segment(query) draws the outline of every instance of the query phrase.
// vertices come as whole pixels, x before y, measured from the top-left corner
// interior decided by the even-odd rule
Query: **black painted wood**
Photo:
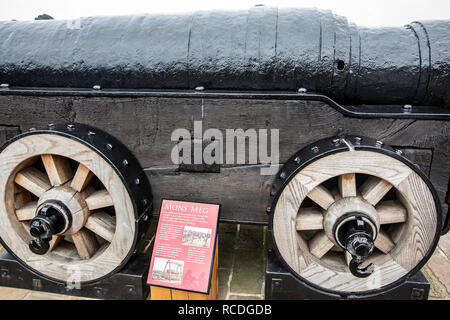
[[[16,133],[33,128],[44,128],[50,123],[79,122],[95,126],[113,135],[124,143],[135,155],[149,177],[154,197],[155,213],[159,212],[160,198],[169,198],[218,203],[223,205],[221,220],[255,223],[267,223],[266,207],[270,202],[270,193],[273,176],[260,176],[261,164],[222,165],[219,172],[184,172],[171,162],[171,153],[178,141],[171,141],[171,133],[178,128],[186,128],[193,134],[194,121],[202,121],[204,130],[209,128],[228,129],[280,129],[280,164],[284,163],[290,156],[303,147],[320,139],[338,134],[362,135],[372,137],[403,150],[406,157],[419,165],[430,178],[439,195],[445,216],[449,207],[445,201],[448,190],[450,171],[450,121],[396,119],[363,119],[346,117],[323,102],[295,100],[268,100],[146,97],[130,98],[0,95],[0,138],[5,139]]]

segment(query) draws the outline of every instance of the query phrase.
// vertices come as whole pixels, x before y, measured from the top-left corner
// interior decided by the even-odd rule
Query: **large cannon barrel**
[[[246,11],[199,12],[176,15],[139,15],[112,17],[89,17],[71,21],[57,20],[0,22],[0,81],[13,86],[90,88],[94,85],[100,85],[104,88],[137,89],[192,89],[198,86],[216,90],[294,90],[302,88],[328,95],[338,101],[346,103],[389,104],[450,105],[450,21],[415,22],[403,27],[365,28],[349,23],[345,18],[326,11],[311,9],[281,9],[265,7],[255,7]]]

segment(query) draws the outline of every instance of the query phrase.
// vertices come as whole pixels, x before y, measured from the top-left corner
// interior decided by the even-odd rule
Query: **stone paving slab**
[[[272,246],[271,240],[266,227],[262,226],[219,223],[219,299],[238,300],[257,300],[264,299],[264,279],[265,257],[266,250]],[[436,251],[427,264],[422,270],[431,284],[430,299],[439,300],[450,300],[450,233],[441,238]],[[83,300],[88,298],[74,297],[56,294],[19,289],[0,287],[0,299],[5,300],[53,300],[57,299],[76,300]],[[143,251],[151,247],[156,229],[156,222],[153,222],[145,237],[145,241],[140,246]],[[0,251],[4,250],[0,246]]]
[[[439,242],[436,250],[426,265],[422,270],[431,284],[430,295],[430,299],[443,299],[450,300],[450,233],[445,234],[447,235],[442,236]]]

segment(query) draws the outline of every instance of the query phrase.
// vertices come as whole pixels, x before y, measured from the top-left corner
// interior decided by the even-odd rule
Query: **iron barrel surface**
[[[53,20],[0,22],[0,82],[13,87],[43,87],[137,89],[193,89],[199,87],[216,90],[295,90],[302,88],[327,95],[339,102],[365,104],[407,104],[448,106],[450,97],[446,90],[450,85],[450,21],[413,22],[403,27],[364,28],[348,22],[346,18],[318,9],[280,9],[268,7],[255,7],[244,11],[204,11],[174,15],[136,15],[112,17],[87,17],[71,21]]]

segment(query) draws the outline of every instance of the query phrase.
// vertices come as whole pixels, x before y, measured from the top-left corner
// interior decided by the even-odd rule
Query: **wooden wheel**
[[[363,145],[360,138],[350,138],[342,140],[336,138],[322,141],[315,146],[311,146],[295,155],[281,171],[279,185],[272,207],[272,217],[271,224],[274,243],[281,259],[299,278],[322,289],[335,292],[360,293],[379,289],[393,284],[422,266],[434,250],[440,229],[440,208],[431,185],[423,174],[413,165],[404,160],[390,148],[367,138],[362,138],[369,144]],[[339,240],[337,229],[356,213],[366,219],[372,231],[375,248],[364,263],[364,267],[373,262],[375,267],[373,273],[366,278],[358,278],[350,272],[348,266],[351,256]]]
[[[36,131],[20,136],[5,146],[0,154],[0,193],[4,201],[0,201],[0,236],[4,246],[26,266],[48,278],[59,281],[72,281],[74,272],[80,277],[75,281],[90,282],[106,276],[118,270],[129,258],[133,252],[138,236],[145,231],[138,223],[140,219],[148,220],[151,196],[147,195],[150,190],[142,169],[136,169],[137,162],[129,152],[115,139],[104,133],[82,125],[72,126],[52,126],[52,130]],[[52,229],[51,238],[48,249],[41,253],[31,245],[42,227],[40,218],[48,216],[49,210],[58,213],[59,229]],[[111,151],[114,147],[119,156],[100,154],[97,150]],[[127,180],[149,189],[138,192]],[[125,177],[127,170],[134,175],[136,171],[141,173],[136,177]],[[81,140],[89,132],[87,141]]]

